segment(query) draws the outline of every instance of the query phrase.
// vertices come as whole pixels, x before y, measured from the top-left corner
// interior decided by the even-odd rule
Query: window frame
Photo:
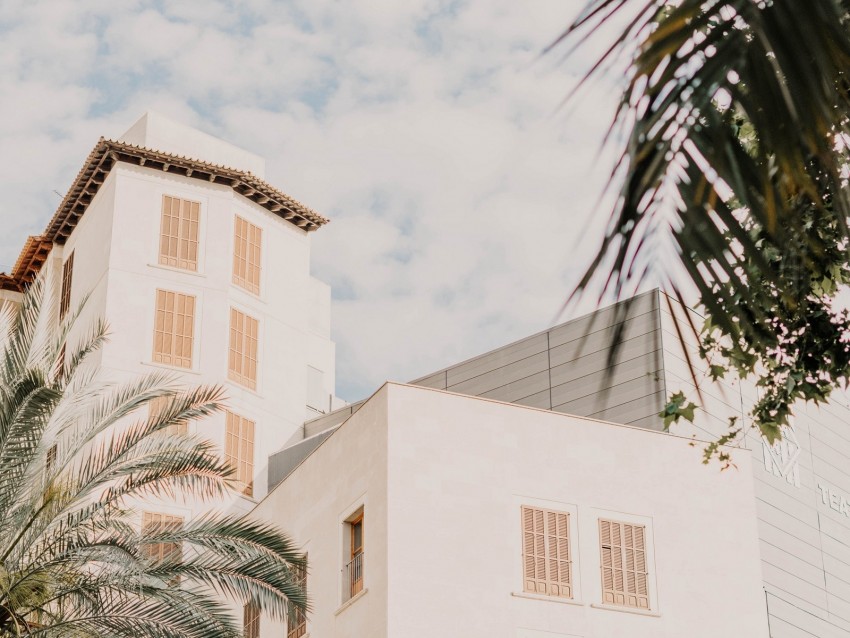
[[[297,610],[291,603],[287,610],[286,623],[286,638],[302,638],[307,635],[307,616],[306,612]],[[309,559],[309,554],[305,552],[304,557],[305,565],[297,569],[295,574],[296,578],[296,583],[306,592],[308,573]]]
[[[614,517],[599,517],[597,521],[599,545],[599,556],[601,599],[601,604],[627,609],[642,611],[653,611],[650,583],[649,540],[648,527],[642,523],[620,520]],[[635,530],[641,531],[643,549],[637,547]],[[611,551],[611,567],[606,567],[605,550]],[[616,588],[616,571],[621,572],[620,578],[623,588]],[[612,586],[606,587],[606,569],[611,571],[610,579]],[[603,531],[605,525],[609,526],[609,539],[606,543]],[[639,569],[638,552],[643,554],[643,570]],[[614,542],[614,532],[615,528],[619,537],[619,544]],[[630,531],[632,541],[631,546],[627,541],[627,535]],[[633,587],[629,583],[629,573],[633,574]],[[634,569],[629,569],[629,554],[631,550],[631,564]],[[645,593],[640,593],[642,579]],[[643,600],[645,606],[640,605]]]
[[[342,521],[343,536],[341,582],[341,602],[344,604],[366,591],[365,548],[365,503],[352,510]],[[360,528],[360,546],[354,546],[354,529],[357,524]],[[359,572],[359,577],[353,577],[351,573],[352,569]],[[352,567],[359,556],[359,565]]]
[[[64,318],[70,308],[70,304],[73,281],[74,260],[75,252],[73,249],[64,261],[62,265],[62,273],[60,285],[60,294],[59,315],[60,321]]]
[[[232,236],[232,250],[231,283],[242,290],[258,297],[261,296],[263,280],[263,260],[264,254],[263,245],[264,227],[252,222],[246,215],[235,213],[234,218]],[[259,239],[256,243],[252,241],[255,233]],[[244,226],[244,234],[240,234],[240,225]],[[255,255],[257,259],[252,259]]]
[[[165,529],[167,525],[177,525],[180,530],[186,525],[187,516],[160,511],[144,510],[141,513],[140,529],[142,538],[146,535],[146,522],[149,517],[159,517],[160,521],[153,530],[148,531],[147,534],[154,534]],[[148,560],[153,560],[157,563],[161,562],[174,555],[178,556],[178,561],[182,561],[184,548],[182,542],[173,543],[159,542],[161,543],[146,544],[141,550],[142,556]],[[169,583],[174,586],[179,585],[179,575]],[[154,556],[153,548],[158,548],[158,555]],[[166,546],[174,545],[170,551],[166,551]]]
[[[202,216],[203,202],[174,194],[162,193],[159,230],[157,236],[157,252],[156,263],[160,266],[190,273],[198,273],[200,267],[202,247]],[[166,199],[179,202],[176,219],[173,215],[173,203],[169,212],[169,217],[176,220],[177,235],[166,234],[165,224],[166,220]],[[165,238],[174,242],[175,255],[169,250],[167,254],[163,251],[163,245]],[[185,228],[186,223],[195,225],[195,235],[193,240],[190,231]],[[189,207],[188,221],[184,219],[184,205]],[[197,217],[194,221],[191,217],[194,211],[191,210],[193,206],[197,206]],[[186,256],[181,258],[181,251],[184,241],[186,245]],[[191,247],[194,242],[194,260],[190,259]]]
[[[260,638],[260,633],[261,611],[260,606],[252,601],[250,601],[243,606],[243,638]]]
[[[575,535],[574,517],[569,511],[526,504],[522,504],[520,508],[521,550],[522,556],[522,591],[527,594],[550,597],[556,599],[574,600],[576,577],[573,542]],[[542,555],[536,551],[537,536],[542,537]],[[537,578],[538,561],[542,558],[542,578]],[[566,563],[567,581],[562,580],[562,563]],[[530,576],[528,570],[530,559],[533,563],[534,574]],[[531,530],[527,527],[527,513],[530,513]],[[553,561],[556,565],[557,577],[552,575]],[[537,514],[539,514],[541,530],[537,531]],[[528,552],[529,535],[531,535],[531,553]],[[560,557],[565,550],[567,559]],[[555,538],[555,547],[550,546]],[[558,534],[565,529],[565,535]],[[563,517],[563,522],[559,521],[559,517]],[[533,580],[534,587],[529,586]],[[544,591],[538,590],[541,585]]]
[[[256,450],[256,422],[229,409],[225,409],[225,429],[224,458],[234,469],[236,479],[241,485],[241,494],[250,498],[254,498],[254,481]],[[243,441],[247,441],[250,448],[250,459],[243,458],[242,455],[244,450]],[[243,429],[250,425],[250,440],[243,436]],[[231,442],[235,440],[235,455],[232,451]],[[237,427],[236,431],[232,433],[232,426],[234,422]]]
[[[154,306],[152,331],[151,360],[154,364],[185,370],[193,370],[195,366],[196,353],[195,342],[198,333],[197,325],[199,310],[199,299],[197,295],[163,288],[156,288],[154,292]],[[192,300],[191,321],[187,322],[191,330],[191,334],[188,338],[185,333],[178,335],[177,330],[180,314],[177,309],[181,297]],[[190,351],[188,357],[176,355],[178,339],[188,339]],[[169,335],[170,347],[170,352],[156,350],[159,331],[163,336],[163,345],[165,341],[165,337]],[[163,319],[163,327],[161,331],[159,321],[160,311],[160,293],[165,295],[165,307],[161,310],[165,315]],[[166,318],[170,312],[171,320],[170,324],[172,332],[168,333],[165,329]],[[167,307],[167,295],[174,295],[174,301],[171,311]],[[181,316],[187,316],[185,312]],[[181,363],[186,361],[188,365]]]
[[[253,391],[257,391],[260,374],[260,357],[261,323],[258,318],[231,305],[228,326],[228,341],[227,374],[228,379],[240,385]],[[252,339],[247,330],[248,322],[254,322],[255,332]],[[240,315],[242,319],[242,330],[237,330],[234,325],[234,320],[239,318]],[[253,378],[245,372],[253,360]],[[252,341],[254,348],[252,361],[249,350]],[[238,370],[233,366],[238,363]]]

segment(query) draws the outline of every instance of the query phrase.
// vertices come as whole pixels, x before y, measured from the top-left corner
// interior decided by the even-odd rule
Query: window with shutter
[[[225,458],[234,470],[236,474],[236,478],[242,486],[242,492],[247,496],[253,496],[254,440],[255,422],[226,410],[226,425]]]
[[[649,610],[648,573],[646,551],[646,531],[645,526],[609,520],[600,519],[599,524],[601,563],[601,574],[604,603]]]
[[[255,294],[259,294],[260,284],[262,229],[239,216],[235,216],[234,233],[233,278],[233,283]]]
[[[260,638],[260,609],[258,605],[252,602],[245,605],[243,612],[243,634],[244,638]]]
[[[156,296],[153,359],[156,362],[183,368],[191,368],[192,361],[195,303],[195,296],[162,290],[156,290]]]
[[[307,623],[306,614],[290,604],[287,615],[287,638],[301,638],[306,635],[306,625]],[[296,581],[300,588],[306,591],[307,572],[306,567],[307,557],[305,554],[305,565],[297,568],[295,573]]]
[[[74,252],[71,252],[63,266],[60,299],[60,319],[64,317],[70,307],[71,290],[73,274]]]
[[[230,337],[228,367],[228,377],[240,384],[251,389],[256,389],[257,373],[258,340],[259,324],[258,320],[231,307],[230,322]]]
[[[142,518],[142,536],[148,536],[165,532],[174,531],[182,529],[184,521],[182,517],[159,513],[149,512],[144,512]],[[182,559],[183,549],[181,542],[159,542],[155,543],[147,543],[142,546],[142,555],[154,563],[173,562],[178,562]],[[177,585],[179,581],[179,576],[171,580],[171,585]]]
[[[200,203],[163,195],[160,240],[159,263],[168,266],[193,271],[197,270]]]
[[[523,588],[526,592],[559,597],[572,598],[572,572],[569,527],[569,513],[526,506],[521,507],[523,538]]]
[[[167,426],[162,432],[168,435],[178,435],[185,436],[188,432],[188,420],[184,419],[180,419]],[[169,399],[165,397],[156,397],[149,404],[149,416],[152,420],[157,417],[167,405]]]

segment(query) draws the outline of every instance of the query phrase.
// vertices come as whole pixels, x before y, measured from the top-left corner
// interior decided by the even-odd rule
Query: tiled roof
[[[249,172],[117,141],[101,138],[89,155],[63,200],[42,235],[29,237],[10,275],[0,272],[0,288],[20,290],[28,284],[39,270],[54,243],[63,244],[83,215],[112,168],[120,162],[154,169],[212,183],[227,185],[237,193],[265,208],[301,229],[310,232],[330,221]]]

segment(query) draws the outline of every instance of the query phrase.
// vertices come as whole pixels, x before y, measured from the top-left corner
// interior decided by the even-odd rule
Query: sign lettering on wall
[[[823,504],[828,506],[833,510],[850,518],[850,499],[845,495],[835,490],[825,483],[818,481],[817,485]]]
[[[763,442],[765,469],[778,478],[784,478],[787,482],[795,487],[800,487],[799,457],[801,452],[799,443],[793,428],[789,426],[783,426],[781,439],[770,445],[765,438]]]

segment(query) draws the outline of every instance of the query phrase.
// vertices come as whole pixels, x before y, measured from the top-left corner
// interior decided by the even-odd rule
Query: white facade
[[[74,254],[70,306],[73,310],[87,294],[90,298],[74,332],[85,334],[95,317],[104,317],[110,325],[110,339],[99,354],[99,378],[117,381],[160,370],[179,375],[182,385],[223,384],[231,411],[255,422],[253,497],[240,496],[233,506],[247,512],[265,493],[267,452],[280,448],[305,418],[318,412],[308,407],[308,396],[322,396],[325,403],[314,408],[329,410],[334,384],[334,345],[330,338],[330,287],[310,276],[310,238],[308,232],[235,190],[232,180],[200,179],[189,170],[180,174],[167,166],[124,162],[119,154],[63,245],[55,242],[42,268],[50,270],[56,296],[60,294],[63,264]],[[154,114],[147,114],[128,131],[123,142],[192,159],[200,167],[220,164],[261,177],[263,158]],[[175,368],[154,362],[153,351],[156,290],[176,292],[196,297],[191,368]],[[160,265],[159,258],[163,195],[200,203],[197,270],[193,271]],[[231,307],[259,320],[257,389],[248,389],[228,378],[229,321]],[[253,294],[233,283],[234,226],[236,214],[262,230],[259,294]],[[225,414],[220,414],[188,427],[225,448]],[[194,505],[167,508],[164,512],[191,518]]]
[[[699,463],[700,450],[689,445],[690,440],[636,428],[424,388],[388,383],[305,459],[255,508],[252,517],[283,525],[308,554],[310,569],[307,585],[313,604],[306,633],[324,637],[449,637],[560,638],[565,636],[651,638],[739,636],[764,637],[768,632],[760,569],[750,452],[731,448],[738,470],[720,473]],[[520,507],[528,506],[569,513],[573,587],[571,599],[524,593]],[[645,526],[647,539],[649,610],[602,604],[599,519]],[[343,569],[350,555],[346,521],[362,509],[364,519],[363,587],[351,600]],[[285,635],[285,629],[263,617],[260,636]]]

